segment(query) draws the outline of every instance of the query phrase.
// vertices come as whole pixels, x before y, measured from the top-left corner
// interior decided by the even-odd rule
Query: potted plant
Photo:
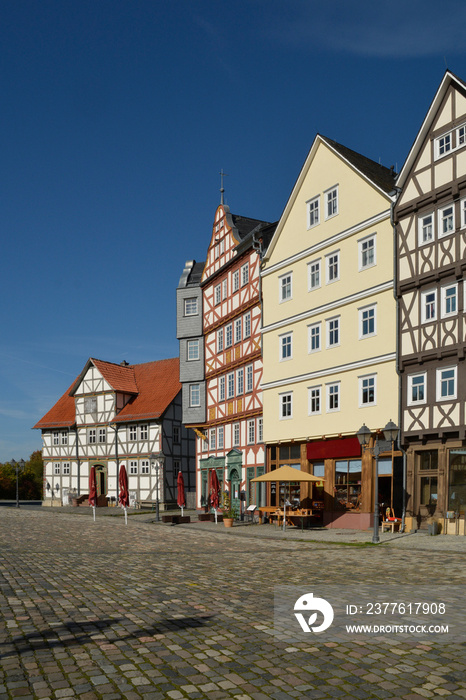
[[[227,491],[223,492],[222,506],[223,520],[225,527],[233,527],[233,521],[237,515],[236,508],[232,506],[231,499]]]

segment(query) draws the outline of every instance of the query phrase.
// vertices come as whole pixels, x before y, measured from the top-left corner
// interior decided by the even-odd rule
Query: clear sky
[[[176,356],[175,290],[186,259],[204,260],[219,195],[221,169],[225,170],[225,200],[233,213],[271,221],[278,220],[316,133],[327,136],[383,164],[400,169],[447,67],[466,80],[465,0],[392,0],[388,2],[365,0],[0,0],[0,176],[1,276],[0,339],[0,462],[23,458],[41,447],[40,432],[30,430],[68,387],[91,356],[110,361],[136,363]]]

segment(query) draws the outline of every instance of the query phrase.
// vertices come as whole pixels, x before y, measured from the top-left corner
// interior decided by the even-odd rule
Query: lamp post
[[[377,545],[380,541],[379,534],[379,513],[378,490],[379,462],[379,457],[381,450],[378,434],[376,436],[374,446],[369,448],[369,442],[371,435],[370,429],[364,424],[357,433],[358,440],[362,448],[369,451],[375,458],[374,499],[374,515],[372,543]],[[390,420],[383,430],[385,440],[392,443],[396,440],[398,433],[398,427]]]
[[[25,466],[25,463],[23,459],[21,459],[17,463],[13,458],[10,463],[13,468],[15,469],[16,473],[16,508],[19,508],[19,470],[23,470]]]
[[[151,465],[156,468],[156,521],[160,521],[159,514],[159,470],[162,469],[163,474],[163,466],[166,458],[162,451],[151,454],[151,461],[156,463]]]

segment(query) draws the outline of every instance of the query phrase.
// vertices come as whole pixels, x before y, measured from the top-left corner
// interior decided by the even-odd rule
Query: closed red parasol
[[[177,505],[181,508],[182,516],[183,518],[183,509],[186,505],[186,501],[184,485],[184,479],[181,471],[179,471],[177,477]]]
[[[88,499],[89,505],[93,507],[93,516],[95,521],[95,509],[97,502],[97,488],[96,475],[96,471],[93,465],[90,470],[89,479],[89,495]]]
[[[209,500],[210,506],[214,509],[215,515],[215,522],[217,522],[217,510],[219,506],[220,498],[220,487],[216,470],[211,468],[210,473],[210,485]]]
[[[120,466],[119,477],[119,504],[124,508],[125,512],[125,522],[127,525],[127,508],[129,505],[128,480],[127,473],[124,463]]]

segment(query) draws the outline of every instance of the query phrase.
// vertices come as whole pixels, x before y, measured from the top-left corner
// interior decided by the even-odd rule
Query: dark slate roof
[[[387,168],[364,156],[344,146],[333,140],[321,135],[322,140],[324,141],[337,151],[357,169],[365,175],[376,185],[381,189],[388,193],[392,192],[394,188],[396,174],[393,168]]]
[[[232,219],[234,225],[238,231],[241,240],[243,239],[257,227],[262,224],[266,224],[271,223],[264,221],[241,216],[239,215],[231,214]]]
[[[197,286],[199,286],[201,281],[202,276],[205,264],[205,262],[199,262],[199,263],[193,260],[186,261],[184,269],[179,281],[178,288]]]

